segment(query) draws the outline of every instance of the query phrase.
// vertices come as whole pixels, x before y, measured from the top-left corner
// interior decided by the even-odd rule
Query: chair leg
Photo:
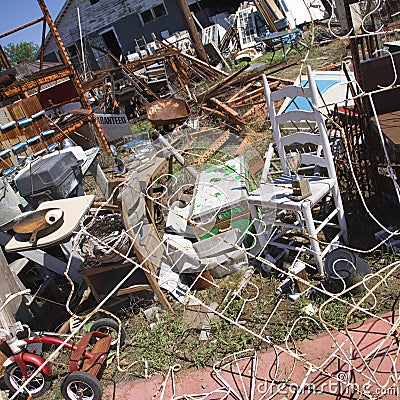
[[[332,188],[332,193],[335,205],[337,207],[338,211],[338,220],[339,226],[342,232],[343,242],[347,245],[349,242],[347,225],[344,213],[344,210],[338,186],[336,185]]]
[[[302,205],[302,212],[304,217],[307,233],[309,236],[310,244],[311,248],[314,253],[314,257],[316,262],[319,274],[323,277],[324,275],[324,267],[322,258],[321,253],[321,249],[319,243],[317,239],[317,235],[315,226],[309,201],[304,201]]]

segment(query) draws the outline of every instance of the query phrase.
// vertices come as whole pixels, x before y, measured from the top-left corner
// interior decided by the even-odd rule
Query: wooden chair
[[[309,88],[288,86],[272,93],[268,84],[267,78],[263,76],[266,99],[277,151],[282,168],[283,175],[269,182],[265,182],[271,160],[266,160],[267,165],[263,172],[264,181],[257,190],[249,194],[248,199],[251,212],[253,217],[258,219],[263,208],[270,211],[263,213],[271,215],[271,210],[276,210],[279,216],[286,215],[285,211],[294,213],[296,218],[295,222],[285,222],[283,218],[277,218],[273,221],[264,221],[270,226],[284,228],[284,231],[297,230],[303,231],[308,237],[310,246],[306,248],[293,246],[284,243],[279,239],[283,236],[281,232],[274,236],[260,235],[261,246],[271,245],[290,250],[304,251],[313,255],[320,275],[324,276],[323,259],[333,243],[341,237],[347,242],[347,227],[332,154],[323,116],[318,110],[319,102],[318,92],[312,72],[308,65],[307,69]],[[318,174],[308,177],[312,195],[299,201],[292,200],[288,197],[292,192],[290,171],[287,166],[286,157],[288,146],[292,149],[294,145],[299,146],[306,150],[302,155],[302,164],[318,167]],[[294,110],[277,115],[274,104],[287,97],[294,99],[299,96],[309,99],[314,111]],[[313,216],[313,209],[329,195],[333,197],[334,209],[321,221],[317,221]],[[326,226],[335,227],[338,231],[323,250],[317,235]],[[286,136],[283,125],[292,122],[295,127],[306,126],[305,121],[314,128],[309,133],[304,130],[291,130]],[[262,234],[263,227],[258,226],[257,231]],[[337,224],[331,223],[336,216]],[[306,149],[315,150],[308,153]],[[271,148],[268,154],[272,156]]]

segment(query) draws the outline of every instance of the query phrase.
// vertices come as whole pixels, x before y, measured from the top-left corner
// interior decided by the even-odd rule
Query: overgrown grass
[[[253,302],[249,302],[243,310],[244,299],[237,298],[232,301],[224,312],[226,319],[214,318],[210,321],[210,336],[208,341],[199,341],[199,329],[185,319],[183,306],[174,314],[164,313],[153,329],[140,313],[126,320],[129,343],[123,348],[122,358],[126,364],[135,359],[145,358],[149,364],[149,372],[161,371],[166,373],[170,366],[179,363],[184,369],[210,366],[223,357],[235,352],[251,348],[258,350],[269,348],[269,344],[236,325],[244,327],[252,332],[257,333],[277,344],[282,344],[285,340],[294,341],[310,339],[315,335],[325,331],[324,324],[330,329],[334,328],[344,330],[346,318],[352,308],[366,293],[344,296],[343,301],[318,295],[311,300],[304,296],[294,303],[284,296],[277,311],[269,317],[279,298],[274,295],[278,281],[272,276],[264,277],[255,272],[251,280],[260,290],[259,297]],[[374,303],[373,298],[368,296],[361,306],[367,310],[375,304],[374,314],[392,309],[398,301],[398,276],[395,276],[375,294],[384,297],[383,305]],[[220,289],[214,288],[197,293],[207,305],[213,300],[220,304],[219,311],[227,304],[221,304],[223,296],[221,292],[224,286],[222,283]],[[355,311],[347,319],[347,325],[369,318],[366,312]],[[305,311],[305,306],[311,303],[316,311],[326,301],[321,313],[322,322],[317,313],[308,317]],[[140,377],[144,369],[139,365],[134,371]],[[264,328],[265,321],[270,318],[269,324]],[[371,282],[367,286],[372,287],[377,281]],[[122,375],[117,379],[125,379]]]

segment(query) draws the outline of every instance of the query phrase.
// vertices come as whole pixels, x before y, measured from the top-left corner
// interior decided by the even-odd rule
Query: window
[[[145,11],[140,14],[142,19],[143,23],[146,23],[152,20],[153,20],[153,15],[150,9]]]
[[[153,11],[156,18],[160,17],[164,15],[166,15],[166,11],[165,7],[163,3],[162,3],[158,5],[154,7],[153,6]]]
[[[70,45],[72,46],[68,46],[66,49],[68,53],[71,58],[76,56],[78,55],[76,46],[74,45]]]
[[[90,0],[90,3],[93,5],[99,2],[99,0]]]
[[[143,24],[154,20],[167,14],[167,11],[164,3],[161,3],[151,8],[140,13],[140,15]]]

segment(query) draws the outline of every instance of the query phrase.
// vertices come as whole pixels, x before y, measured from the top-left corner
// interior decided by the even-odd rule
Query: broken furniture
[[[126,276],[132,270],[133,266],[131,262],[127,261],[128,262],[113,263],[100,265],[89,269],[80,269],[79,271],[89,288],[94,298],[100,303]],[[115,294],[115,296],[122,296],[131,293],[148,290],[152,290],[151,286],[147,282],[146,278],[139,268],[118,290]]]
[[[330,145],[323,117],[318,111],[319,99],[317,90],[311,69],[308,65],[307,71],[310,88],[289,86],[271,93],[266,76],[264,76],[264,86],[270,118],[277,149],[283,170],[283,175],[270,182],[261,183],[259,189],[249,194],[248,199],[253,218],[257,221],[263,208],[267,210],[278,210],[278,215],[287,212],[293,212],[296,217],[295,222],[285,222],[278,218],[274,221],[265,221],[269,225],[285,228],[286,231],[291,229],[304,231],[308,237],[310,244],[310,248],[292,246],[278,241],[282,234],[274,237],[257,236],[263,241],[262,245],[264,249],[267,244],[290,250],[304,251],[314,256],[319,273],[324,276],[323,259],[333,243],[341,237],[347,242],[347,228]],[[311,192],[311,196],[299,201],[290,200],[289,196],[292,190],[290,172],[285,162],[287,147],[292,151],[293,146],[301,147],[307,152],[311,143],[316,151],[302,153],[302,164],[319,167],[316,171],[318,175],[308,176]],[[275,111],[275,104],[286,97],[295,98],[302,97],[310,100],[313,111],[293,110],[277,115]],[[329,194],[333,197],[334,209],[321,221],[317,221],[313,216],[313,209],[323,201]],[[329,242],[325,249],[321,249],[318,233],[326,226],[339,228],[338,232]],[[306,132],[308,126],[300,123],[306,121],[316,126],[310,132]],[[286,130],[283,125],[291,122],[295,125],[294,133],[286,124]],[[338,225],[331,222],[336,215],[338,220]],[[258,232],[262,233],[262,227],[258,226]]]
[[[194,243],[189,240],[177,235],[164,234],[164,244],[168,256],[173,262],[172,269],[179,274],[201,274],[205,271],[210,271],[212,278],[220,278],[229,274],[248,265],[247,259],[246,250],[241,248],[244,236],[237,227],[235,228]]]
[[[157,279],[164,250],[153,221],[154,213],[153,202],[143,194],[156,175],[168,166],[168,159],[160,157],[153,157],[149,159],[143,158],[137,166],[135,162],[128,164],[131,169],[129,177],[119,182],[121,188],[115,194],[125,229],[124,233],[129,239],[129,251],[123,251],[123,259],[117,262],[104,263],[93,268],[82,269],[81,273],[98,302],[111,292],[116,286],[120,285],[114,295],[118,296],[145,290],[150,290],[155,294],[160,302],[167,310],[172,311],[172,307],[158,285]],[[152,189],[148,189],[149,195]]]
[[[62,209],[63,213],[63,221],[59,228],[45,236],[37,238],[36,242],[30,243],[29,238],[18,235],[13,236],[1,231],[0,239],[3,239],[0,243],[5,245],[6,252],[17,252],[23,256],[39,264],[60,275],[64,274],[67,264],[42,250],[41,249],[55,245],[64,246],[68,244],[70,238],[78,229],[81,220],[90,208],[94,201],[94,195],[91,195],[51,201],[41,203],[37,210],[52,208]],[[69,270],[69,275],[73,281],[80,282],[82,278],[77,272],[81,259],[72,260]]]
[[[219,165],[211,165],[204,171],[199,173],[196,181],[194,194],[191,202],[189,216],[191,221],[190,226],[195,235],[198,239],[204,239],[220,232],[230,229],[239,228],[242,232],[246,231],[250,223],[250,217],[247,202],[247,194],[246,190],[248,170],[243,157],[239,156]]]
[[[151,212],[148,208],[145,200],[145,196],[142,190],[141,183],[148,184],[161,166],[167,164],[165,159],[165,163],[151,169],[151,171],[142,171],[142,177],[133,171],[130,178],[124,186],[119,196],[121,212],[125,228],[132,241],[133,250],[139,262],[138,262],[145,274],[151,289],[157,297],[160,302],[167,310],[172,311],[172,308],[164,294],[161,290],[157,280],[162,259],[165,253],[162,242],[159,236],[153,221]],[[133,286],[132,290],[136,290]]]
[[[111,292],[123,279],[132,269],[132,264],[129,260],[125,260],[124,256],[129,257],[130,253],[132,240],[125,230],[120,213],[101,210],[100,209],[96,216],[88,216],[83,222],[83,229],[77,246],[78,252],[84,260],[79,270],[95,299],[99,302]],[[118,296],[140,290],[151,290],[142,271],[138,269],[130,278],[130,279],[121,286],[115,295]]]
[[[280,32],[275,32],[267,36],[260,38],[267,48],[273,50],[273,55],[269,63],[272,64],[276,52],[275,47],[275,43],[279,42],[283,53],[283,57],[286,63],[287,61],[287,56],[292,50],[300,53],[300,51],[308,47],[306,44],[299,40],[299,36],[301,35],[301,30],[297,28],[293,29],[287,30]]]

